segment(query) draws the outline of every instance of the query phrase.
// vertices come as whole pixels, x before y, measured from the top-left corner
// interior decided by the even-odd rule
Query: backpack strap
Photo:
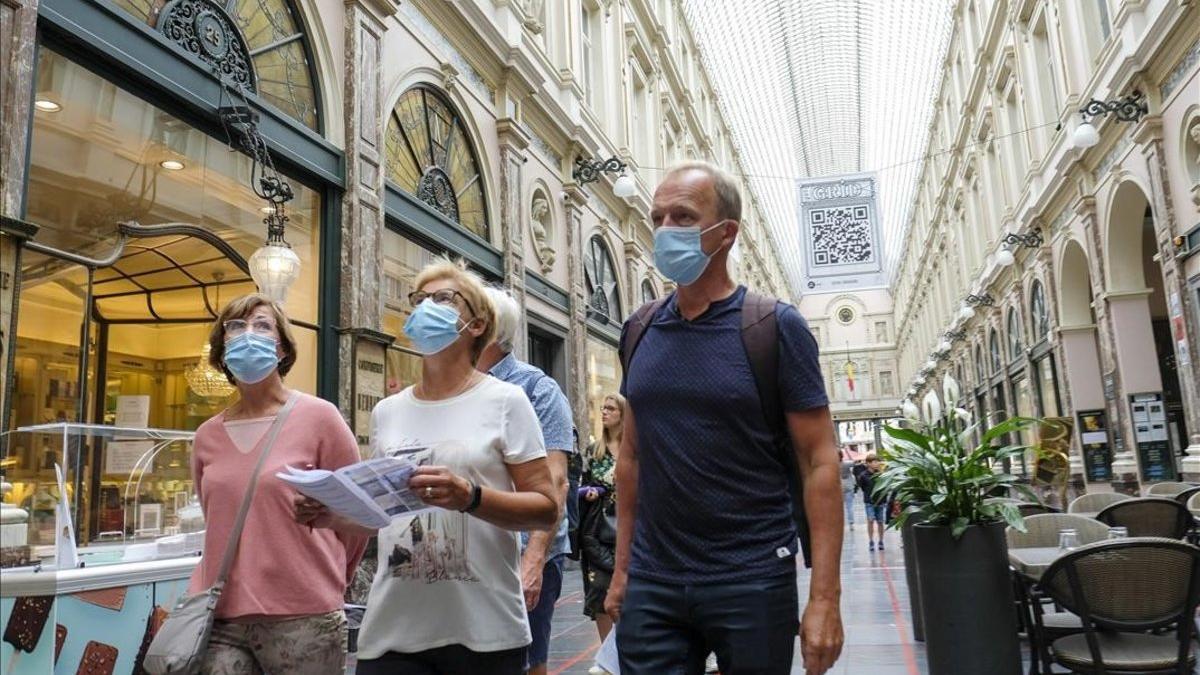
[[[742,309],[742,338],[768,424],[776,436],[788,436],[779,394],[778,378],[779,358],[779,339],[777,331],[776,309],[777,299],[747,290]]]
[[[806,567],[811,567],[811,538],[804,506],[802,477],[789,432],[779,390],[779,339],[776,312],[778,300],[758,293],[747,291],[742,308],[742,339],[754,377],[766,421],[773,434],[775,444],[786,472],[792,501],[792,515],[796,526],[802,556]]]
[[[653,300],[644,304],[627,320],[623,329],[620,356],[623,372],[627,375],[633,354],[644,333],[661,307],[665,305],[673,294]]]

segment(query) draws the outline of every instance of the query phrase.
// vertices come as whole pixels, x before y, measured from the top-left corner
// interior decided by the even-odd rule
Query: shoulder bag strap
[[[284,422],[294,407],[299,397],[297,392],[293,391],[288,400],[277,414],[267,435],[241,504],[239,512],[232,532],[229,539],[230,543],[225,550],[214,585],[216,589],[222,588],[230,570],[240,544],[240,539],[256,487],[261,469],[273,445]]]
[[[774,434],[787,436],[786,425],[783,421],[783,412],[778,389],[779,341],[777,330],[776,309],[777,299],[747,290],[742,307],[742,337],[763,408],[769,425]]]

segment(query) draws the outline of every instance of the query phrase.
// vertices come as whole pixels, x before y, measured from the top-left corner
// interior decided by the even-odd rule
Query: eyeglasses
[[[223,325],[227,339],[237,337],[249,331],[257,335],[270,336],[276,336],[276,326],[274,322],[266,319],[259,318],[249,321],[242,319],[234,319],[225,321]]]
[[[419,291],[415,291],[409,294],[408,298],[410,305],[414,308],[421,304],[425,299],[432,299],[436,305],[453,305],[456,297],[461,299],[473,316],[474,309],[468,300],[459,291],[452,289],[441,289],[430,293]]]

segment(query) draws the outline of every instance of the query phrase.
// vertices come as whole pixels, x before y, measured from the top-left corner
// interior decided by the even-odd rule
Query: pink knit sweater
[[[278,618],[327,613],[343,607],[343,596],[366,546],[366,538],[341,535],[327,529],[311,530],[293,520],[293,490],[274,475],[286,465],[304,469],[306,465],[331,470],[359,461],[357,441],[333,404],[302,393],[265,461],[241,538],[241,543],[216,613],[219,618],[245,620]],[[204,556],[191,578],[189,594],[213,585],[244,494],[262,445],[247,453],[240,452],[226,431],[223,412],[207,421],[197,430],[193,449],[192,472],[206,521]]]

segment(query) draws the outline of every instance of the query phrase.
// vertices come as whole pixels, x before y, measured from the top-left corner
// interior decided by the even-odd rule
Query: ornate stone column
[[[496,123],[500,146],[501,169],[500,182],[500,216],[501,238],[504,260],[504,282],[524,310],[526,303],[524,228],[523,209],[523,166],[527,159],[527,151],[530,141],[530,135],[513,118],[502,118]],[[527,357],[527,322],[523,311],[514,343],[514,353],[521,358]]]
[[[383,158],[383,113],[381,96],[381,42],[385,19],[397,11],[398,3],[393,0],[348,0],[345,4],[345,79],[344,84],[346,189],[342,201],[341,250],[341,304],[338,321],[345,330],[338,341],[341,355],[353,355],[355,336],[364,329],[377,331],[381,326],[381,297],[384,175]],[[352,389],[354,364],[350,358],[340,358],[339,363],[339,407],[348,418],[365,413],[354,408],[356,396]]]
[[[26,165],[30,123],[32,111],[34,68],[36,57],[36,32],[38,0],[0,0],[0,71],[5,74],[0,80],[0,119],[5,120],[0,130],[0,216],[17,219],[22,216],[22,201],[26,180]],[[18,283],[19,239],[26,236],[11,236],[6,225],[6,234],[0,235],[0,347],[0,410],[7,411],[10,407],[7,399],[8,365],[11,359],[10,348],[13,342],[11,316],[16,307]],[[3,453],[3,440],[0,438],[0,457]],[[25,225],[13,223],[13,227],[23,229]],[[34,236],[31,230],[26,237]]]
[[[1170,183],[1163,149],[1162,120],[1160,116],[1151,116],[1143,119],[1134,131],[1134,141],[1139,144],[1145,157],[1150,183],[1156,246],[1167,303],[1168,315],[1173,331],[1183,329],[1184,344],[1173,341],[1178,379],[1180,387],[1188,438],[1180,440],[1187,445],[1183,471],[1188,480],[1200,480],[1200,375],[1200,350],[1197,345],[1199,338],[1184,311],[1188,303],[1187,277],[1181,261],[1175,254],[1173,239],[1178,229],[1174,203],[1169,197]]]
[[[1132,423],[1123,403],[1124,389],[1118,362],[1115,334],[1109,303],[1105,300],[1107,292],[1102,239],[1095,209],[1095,198],[1088,195],[1075,204],[1076,213],[1081,217],[1086,235],[1086,242],[1091,248],[1089,252],[1090,274],[1100,356],[1102,387],[1104,392],[1105,406],[1112,431],[1112,486],[1115,491],[1136,494],[1139,490],[1138,473],[1134,447],[1127,444],[1132,443],[1133,435]]]
[[[583,221],[584,207],[590,197],[574,182],[564,184],[563,188],[565,199],[569,310],[569,325],[570,329],[567,372],[568,392],[576,426],[579,431],[582,442],[586,440],[586,433],[589,428],[587,397],[587,368],[586,364],[587,342],[587,303],[583,262]]]

